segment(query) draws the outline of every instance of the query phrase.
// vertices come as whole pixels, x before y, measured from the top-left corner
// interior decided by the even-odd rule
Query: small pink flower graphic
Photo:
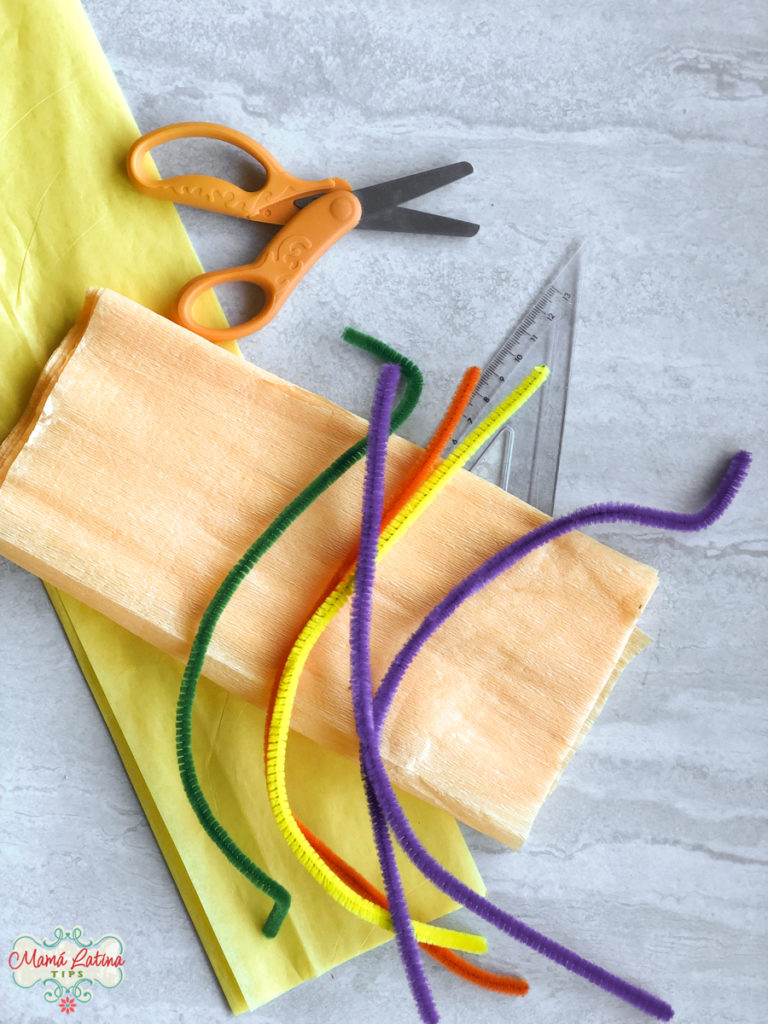
[[[59,1003],[60,1010],[67,1015],[75,1012],[76,1007],[76,1003],[74,999],[70,997],[63,997]]]

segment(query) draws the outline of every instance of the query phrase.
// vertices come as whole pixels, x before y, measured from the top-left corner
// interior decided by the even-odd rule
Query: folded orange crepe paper
[[[79,322],[49,363],[29,409],[0,451],[0,551],[172,656],[185,660],[200,616],[225,573],[283,506],[340,453],[366,433],[364,421],[239,359],[111,291],[91,295]],[[383,752],[394,782],[484,832],[517,847],[595,714],[657,579],[654,571],[584,535],[572,534],[535,553],[470,603],[419,656],[397,697],[384,736]],[[361,477],[359,465],[314,503],[259,563],[227,607],[209,649],[204,672],[222,687],[263,707],[287,648],[355,541]],[[376,596],[374,676],[379,675],[432,605],[491,553],[546,519],[541,512],[463,471],[383,561]],[[309,657],[293,721],[298,731],[339,754],[356,754],[355,728],[348,694],[348,611],[339,614]],[[396,487],[422,451],[397,437],[391,444],[392,483]]]

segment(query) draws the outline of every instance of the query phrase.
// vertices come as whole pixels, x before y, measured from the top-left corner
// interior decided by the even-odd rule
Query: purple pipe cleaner
[[[370,659],[370,640],[374,569],[383,508],[385,468],[391,411],[400,374],[397,365],[382,366],[374,399],[369,429],[360,545],[350,632],[351,684],[356,724],[359,735],[374,733],[372,697],[373,686]],[[423,967],[387,824],[375,796],[365,767],[361,763],[361,772],[379,860],[386,889],[398,947],[410,988],[422,1019],[427,1024],[437,1024],[439,1017]]]
[[[371,687],[359,687],[355,696],[367,704],[367,709],[356,710],[362,766],[375,799],[403,849],[424,875],[455,900],[463,904],[500,930],[646,1013],[662,1020],[671,1020],[674,1011],[667,1003],[583,958],[531,928],[476,893],[444,869],[421,845],[399,803],[389,781],[379,750],[381,731],[392,700],[404,673],[423,645],[464,601],[532,550],[574,529],[597,523],[626,521],[659,528],[693,531],[707,527],[723,514],[746,476],[751,456],[742,450],[732,458],[713,498],[699,513],[683,514],[626,504],[612,503],[590,506],[545,524],[513,542],[486,562],[459,584],[427,616],[393,661],[374,700]],[[366,550],[361,547],[354,606],[368,609],[368,614],[353,620],[352,633],[370,629],[370,611],[375,570],[375,546],[371,549],[370,538]],[[364,560],[369,562],[361,576]]]
[[[731,458],[714,495],[708,504],[696,513],[681,513],[622,503],[602,503],[588,506],[543,524],[517,539],[490,558],[461,582],[433,609],[395,657],[374,699],[376,729],[380,733],[402,676],[422,646],[468,597],[472,596],[531,551],[568,532],[591,525],[618,522],[633,522],[641,525],[681,532],[694,532],[707,528],[721,517],[732,501],[746,476],[751,460],[750,452],[739,451]]]

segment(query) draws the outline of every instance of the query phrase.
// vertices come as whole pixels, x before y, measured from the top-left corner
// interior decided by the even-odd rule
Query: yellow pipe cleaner
[[[286,661],[278,687],[266,743],[266,775],[268,795],[275,820],[288,845],[306,869],[336,901],[360,918],[391,931],[394,927],[390,913],[359,894],[342,880],[317,853],[300,829],[290,806],[286,781],[286,756],[291,716],[302,671],[313,648],[328,625],[350,597],[354,588],[354,570],[351,570],[313,614],[299,635]],[[381,534],[377,557],[378,559],[426,509],[443,490],[451,478],[510,417],[534,394],[550,374],[547,366],[537,366],[472,432],[435,470],[421,488]],[[483,937],[413,921],[417,941],[473,953],[486,952],[487,944]]]

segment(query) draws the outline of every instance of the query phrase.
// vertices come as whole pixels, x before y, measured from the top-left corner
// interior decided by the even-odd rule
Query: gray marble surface
[[[272,325],[244,345],[249,358],[364,415],[372,381],[350,370],[339,329],[349,322],[397,344],[420,362],[428,380],[426,398],[404,432],[423,443],[464,365],[486,359],[570,239],[585,237],[576,345],[556,511],[607,497],[689,510],[702,500],[728,455],[744,446],[756,455],[748,483],[725,518],[704,534],[680,537],[636,528],[595,530],[596,536],[659,569],[662,580],[642,622],[656,642],[629,669],[518,853],[473,832],[467,836],[494,899],[545,932],[670,999],[682,1024],[757,1024],[768,1018],[766,775],[766,391],[768,199],[768,14],[761,0],[566,3],[562,0],[335,4],[221,0],[213,6],[169,0],[85,0],[85,7],[142,131],[177,120],[210,120],[232,125],[262,141],[299,176],[339,175],[362,185],[456,159],[472,160],[475,174],[424,202],[424,208],[479,221],[483,229],[471,242],[355,232],[314,270]],[[2,731],[2,942],[39,923],[83,922],[92,933],[115,931],[136,951],[122,988],[76,1014],[94,1022],[227,1022],[228,1008],[41,584],[4,561],[0,565],[0,727]],[[642,1015],[494,934],[491,963],[519,967],[533,987],[517,1004],[466,987],[440,970],[430,971],[443,1021],[628,1024]],[[253,1013],[258,1021],[416,1021],[393,945],[359,958]],[[259,236],[251,226],[191,212],[185,220],[206,267],[227,266],[247,257]],[[1,1021],[36,1024],[60,1014],[7,984],[0,984]]]

